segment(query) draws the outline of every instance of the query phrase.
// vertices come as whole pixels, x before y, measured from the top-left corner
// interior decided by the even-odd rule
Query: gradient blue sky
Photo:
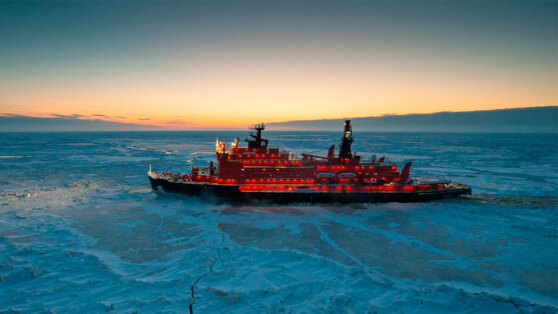
[[[168,2],[0,2],[0,113],[45,117],[55,115],[78,115],[82,118],[95,117],[115,121],[171,126],[179,128],[245,125],[255,121],[275,121],[450,111],[558,105],[557,22],[557,4],[553,1],[451,1],[447,2],[383,1],[306,1]]]

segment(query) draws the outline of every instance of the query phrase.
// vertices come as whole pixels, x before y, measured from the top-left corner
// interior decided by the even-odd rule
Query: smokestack
[[[353,141],[352,133],[351,120],[346,120],[344,126],[344,131],[343,135],[341,139],[341,143],[339,155],[339,158],[352,158],[351,145]]]

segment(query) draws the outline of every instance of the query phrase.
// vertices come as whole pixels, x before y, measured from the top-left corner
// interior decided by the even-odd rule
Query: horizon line
[[[0,117],[9,118],[26,118],[49,119],[60,119],[72,121],[80,121],[103,122],[112,123],[137,127],[158,128],[152,131],[210,131],[231,130],[229,131],[248,129],[253,124],[243,127],[239,126],[235,127],[234,126],[221,128],[217,128],[209,126],[183,127],[173,127],[168,125],[146,124],[134,122],[121,122],[113,120],[107,120],[100,118],[99,114],[85,115],[76,114],[70,115],[65,115],[52,113],[47,116],[38,116],[7,113],[0,113]],[[544,108],[558,107],[558,105],[547,105],[549,106],[516,107],[492,109],[453,111],[438,111],[427,113],[386,114],[379,115],[365,116],[312,119],[292,120],[288,120],[269,122],[263,122],[266,124],[279,124],[299,122],[328,121],[350,119],[377,118],[404,116],[432,115],[446,113],[461,113],[480,112],[529,109]],[[129,130],[132,131],[150,131],[152,130]],[[105,130],[110,132],[113,130]]]

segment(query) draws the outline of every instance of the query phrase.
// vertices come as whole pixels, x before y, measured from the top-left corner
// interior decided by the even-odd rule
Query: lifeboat
[[[375,155],[365,162],[350,150],[353,139],[351,120],[346,120],[338,154],[335,154],[335,145],[330,146],[327,157],[305,154],[300,159],[287,151],[268,146],[269,141],[261,136],[265,127],[264,123],[253,126],[245,147],[240,147],[238,138],[234,140],[229,148],[222,142],[217,141],[215,148],[217,166],[212,162],[205,168],[192,167],[191,173],[182,175],[167,172],[157,173],[149,169],[148,176],[152,188],[157,191],[179,193],[215,201],[236,202],[314,203],[417,202],[454,197],[471,194],[470,186],[447,180],[417,179],[410,177],[411,162],[407,163],[399,172],[397,165],[384,157],[376,160]]]

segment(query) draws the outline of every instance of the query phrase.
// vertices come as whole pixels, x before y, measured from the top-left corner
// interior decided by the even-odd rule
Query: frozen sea
[[[354,151],[366,157],[387,155],[400,165],[413,160],[412,176],[445,176],[472,186],[473,195],[467,198],[411,204],[394,203],[312,206],[297,204],[288,206],[215,204],[188,197],[152,192],[146,174],[151,163],[154,171],[188,172],[193,163],[204,167],[213,157],[216,136],[228,143],[236,136],[244,138],[246,132],[89,132],[81,133],[0,133],[0,312],[195,312],[263,312],[496,313],[550,313],[558,311],[558,139],[556,134],[459,134],[355,133]],[[271,145],[286,148],[298,154],[304,152],[325,155],[330,145],[339,143],[339,132],[266,132]]]

